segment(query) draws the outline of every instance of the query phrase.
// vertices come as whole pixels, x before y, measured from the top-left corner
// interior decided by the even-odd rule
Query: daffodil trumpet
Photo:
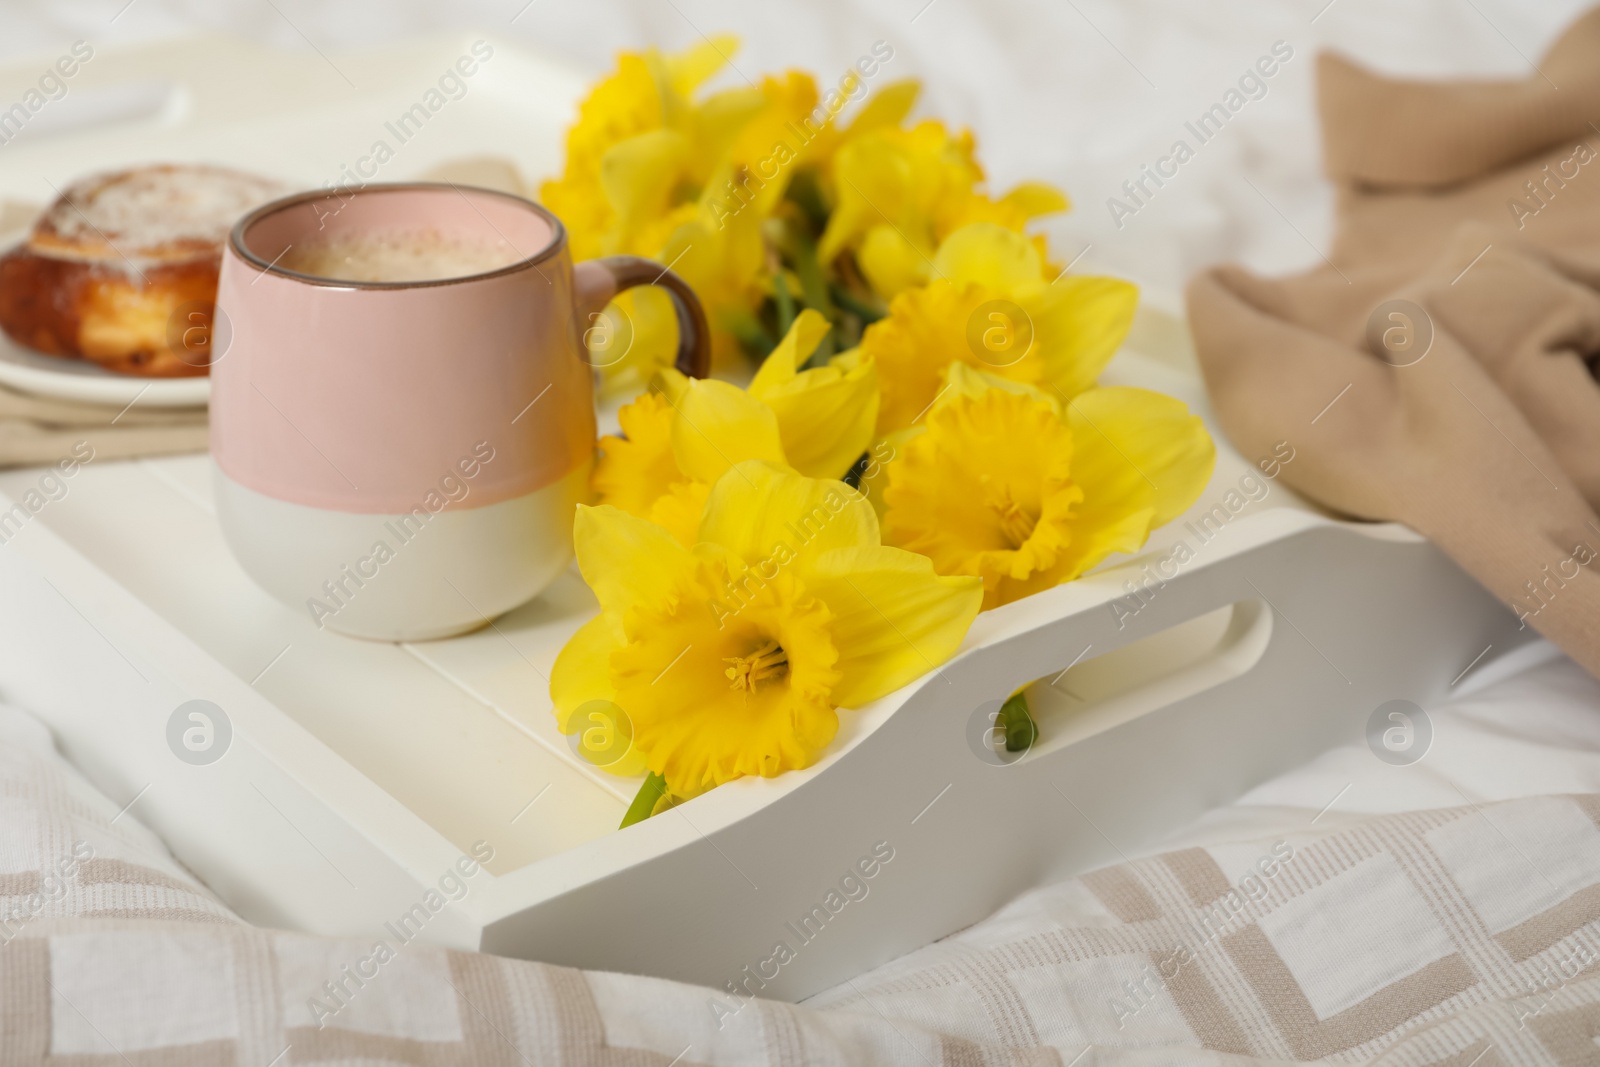
[[[1201,420],[1173,397],[1134,387],[1091,388],[1064,403],[1042,389],[952,364],[921,426],[902,434],[898,454],[886,465],[883,528],[886,542],[926,555],[942,575],[976,575],[983,581],[985,609],[996,607],[1076,578],[1114,554],[1138,551],[1153,530],[1181,514],[1204,490],[1215,462],[1215,447]]]

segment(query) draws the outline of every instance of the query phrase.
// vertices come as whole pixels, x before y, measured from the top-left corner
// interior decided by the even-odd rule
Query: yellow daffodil
[[[540,187],[541,200],[566,222],[575,259],[611,254],[640,254],[670,265],[691,285],[707,310],[715,366],[728,366],[739,346],[732,331],[767,296],[771,284],[761,225],[779,203],[804,146],[793,133],[817,107],[817,88],[813,77],[800,71],[696,98],[696,90],[723,67],[737,47],[736,38],[719,36],[676,56],[651,51],[620,55],[616,73],[599,83],[580,107],[578,123],[569,131],[564,174]],[[677,341],[676,319],[664,293],[646,287],[620,295],[600,332],[609,347],[594,360],[608,379],[646,383],[658,368],[670,365]]]
[[[963,226],[982,220],[1019,232],[1032,217],[1065,210],[1069,203],[1059,191],[1041,183],[1027,183],[996,200],[977,190],[984,176],[974,157],[971,133],[952,134],[943,124],[929,119],[907,129],[880,125],[856,137],[843,139],[832,162],[831,177],[836,204],[819,245],[819,257],[826,263],[847,248],[853,248],[863,274],[880,296],[886,299],[938,275],[933,254],[947,236]]]
[[[847,123],[830,122],[818,130],[807,150],[804,163],[820,170],[824,181],[831,185],[837,178],[834,167],[838,151],[843,145],[880,130],[898,128],[914,106],[922,87],[917,79],[906,79],[887,84],[873,91]],[[843,103],[841,99],[830,118],[836,118]]]
[[[691,100],[693,92],[723,66],[738,43],[734,37],[720,35],[677,55],[664,55],[655,50],[619,55],[617,71],[597,84],[579,108],[578,122],[568,131],[564,175],[541,185],[540,200],[566,222],[574,259],[635,250],[628,245],[636,224],[646,219],[638,201],[650,196],[671,196],[672,185],[652,190],[646,179],[653,173],[676,177],[684,166],[696,161],[695,134],[715,126]],[[702,105],[714,115],[731,110],[726,100]],[[619,217],[632,213],[635,226],[619,228]]]
[[[577,564],[600,603],[601,614],[578,630],[557,658],[551,677],[551,696],[562,732],[582,730],[578,709],[595,700],[613,701],[628,718],[638,762],[663,778],[670,794],[686,798],[743,775],[770,776],[812,764],[837,733],[837,707],[858,707],[910,682],[955,653],[980,606],[981,583],[972,577],[938,577],[929,559],[882,544],[873,508],[842,482],[807,478],[764,461],[746,461],[724,472],[709,493],[693,549],[657,525],[610,506],[580,507],[575,526]]]
[[[933,259],[937,275],[927,286],[905,290],[891,303],[889,315],[867,329],[862,341],[862,351],[876,359],[883,387],[878,429],[885,434],[911,426],[941,392],[948,367],[958,362],[1013,381],[1039,386],[1067,401],[1092,386],[1128,331],[1138,298],[1135,285],[1113,278],[1066,275],[1051,281],[1036,247],[1027,237],[992,223],[973,223],[950,234]]]
[[[689,283],[704,306],[711,331],[713,367],[726,368],[740,364],[737,329],[767,297],[771,288],[770,266],[762,225],[782,200],[803,146],[794,132],[817,106],[817,88],[811,76],[791,71],[783,77],[765,77],[759,89],[742,90],[743,107],[733,112],[706,120],[722,128],[725,140],[698,150],[711,162],[703,176],[697,172],[681,187],[698,195],[660,218],[655,228],[643,234],[635,251],[668,264]],[[631,298],[643,321],[635,323],[633,365],[650,369],[670,366],[677,339],[676,321],[661,293],[646,290]]]
[[[685,545],[692,545],[708,488],[734,463],[756,458],[787,466],[809,477],[841,478],[871,444],[878,406],[878,384],[875,363],[858,351],[842,353],[823,366],[800,370],[831,327],[821,315],[807,309],[764,362],[746,391],[725,381],[689,379],[669,368],[659,374],[659,391],[644,394],[618,412],[624,436],[603,436],[592,483],[600,500],[665,527]]]
[[[1054,396],[1022,383],[1000,382],[960,366],[952,368],[949,388],[930,409],[924,430],[910,437],[887,468],[883,533],[888,542],[929,556],[939,574],[980,576],[986,610],[1078,577],[1113,553],[1133,552],[1144,544],[1152,530],[1182,513],[1203,491],[1215,462],[1214,446],[1200,419],[1172,397],[1132,387],[1095,388],[1078,394],[1065,408]]]

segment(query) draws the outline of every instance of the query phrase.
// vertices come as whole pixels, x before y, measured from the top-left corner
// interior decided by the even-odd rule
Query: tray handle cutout
[[[1031,683],[1027,688],[1028,703],[1039,729],[1040,740],[1025,758],[1032,760],[1139,718],[1248,673],[1264,655],[1273,630],[1273,611],[1260,599],[1244,599],[1215,609]]]

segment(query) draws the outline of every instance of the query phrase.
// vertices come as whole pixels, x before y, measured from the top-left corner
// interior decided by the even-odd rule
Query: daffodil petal
[[[709,160],[724,160],[743,131],[767,104],[766,97],[759,88],[747,87],[723,91],[707,97],[696,112],[695,154]],[[732,178],[731,174],[713,172],[713,180]]]
[[[682,401],[693,380],[670,366],[665,366],[658,371],[653,382],[655,388],[674,411],[681,406]]]
[[[751,382],[749,389],[750,394],[764,400],[768,394],[792,381],[799,372],[799,368],[811,355],[832,327],[824,315],[807,307],[797,317],[784,337],[764,361]]]
[[[921,85],[917,79],[905,79],[885,86],[878,90],[857,113],[846,130],[846,136],[857,136],[881,127],[899,125],[909,113],[920,93]]]
[[[804,583],[812,563],[823,553],[834,549],[880,545],[880,535],[876,515],[867,500],[842,482],[808,478],[767,463],[747,462],[730,469],[712,488],[698,539],[721,545],[752,567],[792,568]]]
[[[836,358],[830,365],[805,371],[784,388],[762,398],[777,417],[784,453],[791,468],[808,477],[841,479],[866,450],[873,437],[878,415],[880,396],[875,360],[856,356]]]
[[[1074,522],[1074,530],[1104,523],[1110,514],[1149,507],[1153,526],[1159,526],[1178,516],[1195,501],[1208,483],[1215,463],[1215,447],[1201,420],[1180,401],[1164,394],[1132,387],[1105,387],[1079,394],[1067,409],[1073,438],[1072,478],[1083,488],[1085,497]]]
[[[610,656],[622,643],[621,631],[612,618],[602,614],[584,623],[558,654],[550,676],[550,693],[560,731],[568,735],[577,728],[574,719],[577,709],[586,702],[598,699],[614,700],[615,693],[610,674]]]
[[[946,389],[941,391],[930,411],[938,410],[958,398],[965,397],[975,399],[991,388],[995,388],[1022,395],[1045,404],[1059,416],[1060,412],[1060,401],[1053,391],[1047,391],[1024,382],[1006,378],[959,362],[953,362],[946,368]]]
[[[646,218],[664,212],[671,192],[670,183],[661,180],[664,174],[670,174],[680,166],[687,151],[687,142],[681,134],[670,130],[653,130],[627,139],[609,148],[601,159],[600,183],[617,216],[624,235],[638,227]]]
[[[692,556],[667,530],[647,520],[638,518],[610,505],[579,506],[574,524],[575,553],[581,574],[598,599],[603,611],[618,624],[628,608],[639,602],[657,603],[671,598],[678,574],[691,563]]]
[[[673,271],[681,276],[701,299],[712,331],[713,369],[744,361],[733,327],[738,319],[748,317],[764,298],[765,252],[761,227],[763,217],[757,209],[718,214],[703,203],[686,205],[693,217],[678,226],[650,253],[663,263],[673,264]]]
[[[727,64],[741,45],[737,35],[722,33],[706,39],[675,55],[663,57],[663,65],[668,74],[672,89],[680,94],[687,95]]]
[[[959,647],[983,601],[982,581],[976,577],[943,577],[936,574],[931,561],[924,556],[891,547],[879,546],[833,550],[819,557],[806,580],[806,589],[825,603],[833,616],[830,626],[839,655],[836,666],[841,676],[832,698],[841,707],[857,707],[909,683],[947,660]]]
[[[673,456],[670,437],[673,412],[662,397],[646,392],[620,409],[618,415],[622,436],[602,435],[598,446],[599,454],[590,483],[602,503],[615,505],[633,515],[647,517],[658,498],[683,479]]]
[[[968,283],[979,284],[1002,293],[1019,294],[1038,288],[1044,283],[1043,266],[1036,249],[1026,236],[992,223],[980,222],[961,227],[953,232],[942,242],[934,259],[934,266],[939,275],[957,284]]]
[[[930,257],[910,243],[898,229],[887,225],[877,225],[868,229],[857,253],[857,260],[863,273],[875,292],[887,301],[908,288],[926,282],[930,272]]]
[[[679,466],[690,478],[713,483],[732,466],[746,460],[765,460],[778,463],[785,462],[777,418],[773,411],[754,397],[730,383],[715,379],[689,380],[674,402],[676,414],[672,430],[673,451]]]
[[[818,246],[818,257],[821,262],[828,263],[871,226],[881,222],[882,216],[874,205],[881,204],[888,210],[900,211],[904,209],[904,191],[912,178],[909,160],[885,142],[880,135],[867,134],[842,146],[835,159],[838,199]]]
[[[1065,211],[1070,208],[1070,201],[1062,192],[1047,184],[1039,182],[1024,182],[1015,187],[1001,198],[1000,203],[1017,208],[1028,218]]]
[[[621,634],[605,614],[591,620],[577,631],[558,655],[551,674],[550,691],[559,730],[564,734],[573,735],[591,724],[579,713],[589,702],[597,700],[615,702],[615,691],[611,681],[610,662],[612,654],[623,645]],[[637,746],[631,745],[622,756],[607,763],[593,765],[613,775],[632,778],[647,770],[643,753]]]
[[[818,88],[813,75],[791,69],[782,75],[768,75],[761,79],[762,106],[759,112],[738,127],[736,135],[702,194],[720,195],[725,208],[742,212],[753,208],[763,219],[771,215],[783,199],[790,180],[799,168],[797,161],[819,149],[833,131],[831,122],[824,122],[812,140],[795,151],[793,130],[819,121],[818,114],[827,114],[827,107],[818,108]],[[729,196],[730,187],[738,189],[738,196]]]
[[[594,313],[583,331],[591,365],[599,369],[606,392],[610,395],[648,385],[656,371],[672,365],[676,355],[678,336],[675,308],[666,290],[651,286],[640,286],[620,293],[602,312]]]
[[[698,537],[698,530],[709,488],[706,483],[699,481],[682,481],[674,484],[654,501],[648,516],[651,521],[664,528],[686,547],[693,547]]]
[[[1035,338],[1048,339],[1043,352],[1045,363],[1043,380],[1053,382],[1070,398],[1091,387],[1121,344],[1131,326],[1138,299],[1138,287],[1123,280],[1106,277],[1066,275],[1043,289],[1036,297],[1021,302],[1032,319]]]

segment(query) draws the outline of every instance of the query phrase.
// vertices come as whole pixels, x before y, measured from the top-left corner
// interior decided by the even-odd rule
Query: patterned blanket
[[[1269,1064],[1323,1060],[1403,1066],[1600,1063],[1600,795],[1551,796],[1375,817],[1268,839],[1188,848],[1112,867],[1028,894],[975,926],[795,1006],[643,977],[576,970],[431,947],[321,938],[248,927],[181,868],[127,808],[118,811],[56,755],[44,730],[21,713],[0,710],[0,1064],[68,1063],[76,1066],[225,1064],[632,1065],[856,1064],[957,1067],[993,1064]]]

